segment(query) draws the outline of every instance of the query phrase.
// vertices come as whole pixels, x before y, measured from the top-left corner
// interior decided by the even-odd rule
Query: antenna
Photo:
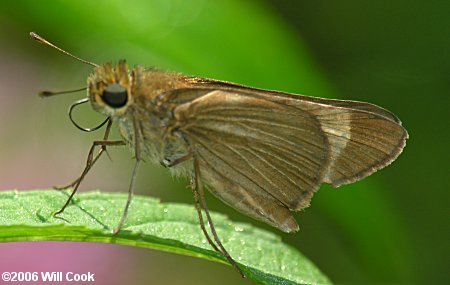
[[[49,46],[63,53],[64,54],[69,56],[77,60],[86,64],[88,64],[95,67],[98,67],[98,65],[94,63],[87,61],[75,56],[60,48],[49,42],[37,34],[33,32],[30,33],[31,38],[42,44]]]
[[[83,88],[71,90],[63,91],[42,91],[38,93],[38,96],[41,97],[48,97],[56,95],[71,93],[73,93],[85,90],[87,89],[87,87],[83,87]]]

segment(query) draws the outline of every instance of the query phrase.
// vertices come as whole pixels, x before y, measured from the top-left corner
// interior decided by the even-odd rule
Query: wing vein
[[[281,203],[286,206],[285,204],[272,194],[265,189],[263,188],[255,181],[250,177],[234,166],[225,160],[220,157],[220,155],[219,155],[210,148],[209,148],[200,140],[196,140],[198,144],[202,145],[205,150],[206,150],[215,156],[224,163],[230,168],[243,176],[253,183],[259,188],[261,189],[268,194]]]
[[[242,120],[254,123],[259,124],[270,126],[281,127],[296,131],[302,132],[304,133],[309,131],[307,131],[302,129],[287,125],[259,120],[247,118],[237,118],[239,119],[231,118],[223,118],[215,116],[210,116],[206,117],[198,117],[195,119],[200,120],[210,121],[213,120],[221,122],[228,123],[233,122],[242,123]],[[305,143],[315,147],[315,148],[322,149],[321,145],[313,143],[310,141],[303,139],[300,137],[297,138],[300,139]]]
[[[234,152],[238,155],[245,161],[247,165],[255,171],[265,180],[273,187],[278,190],[282,193],[282,195],[286,197],[286,193],[279,188],[274,182],[256,167],[243,155],[236,149],[233,147],[223,144],[222,145],[228,148]],[[267,193],[270,189],[265,189]],[[260,186],[261,188],[265,188],[261,185]]]

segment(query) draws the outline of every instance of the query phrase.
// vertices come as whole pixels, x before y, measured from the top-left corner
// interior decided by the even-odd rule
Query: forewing
[[[322,181],[337,187],[359,180],[388,165],[397,158],[404,148],[408,134],[401,122],[392,112],[371,103],[313,97],[282,92],[259,89],[222,81],[207,79],[200,80],[202,87],[213,88],[220,88],[229,92],[237,92],[244,95],[271,101],[290,106],[308,112],[320,122],[321,127],[327,138],[329,146],[329,163]]]
[[[404,148],[408,134],[398,118],[391,112],[374,104],[363,102],[312,97],[282,92],[259,89],[222,81],[201,78],[197,78],[197,87],[177,90],[177,98],[187,98],[186,94],[196,94],[201,97],[208,92],[219,89],[225,92],[236,93],[245,96],[264,100],[295,108],[308,113],[319,121],[321,128],[327,139],[329,147],[329,162],[322,181],[337,186],[359,180],[388,165],[397,158]]]
[[[404,148],[408,134],[398,118],[390,112],[373,104],[358,102],[321,99],[310,99],[314,97],[298,96],[278,92],[270,93],[267,91],[246,93],[249,96],[264,99],[301,110],[308,113],[319,121],[321,128],[327,139],[329,150],[329,161],[322,180],[336,187],[345,184],[351,183],[361,179],[388,165],[396,159]],[[304,100],[305,97],[310,98],[309,100]]]
[[[309,113],[302,110],[267,100],[230,92],[217,90],[175,108],[174,115],[179,125],[179,131],[183,133],[200,165],[204,166],[201,170],[201,178],[210,186],[213,193],[230,205],[247,214],[283,229],[282,224],[286,224],[286,215],[289,213],[288,209],[298,210],[307,206],[313,193],[319,186],[328,161],[328,144],[319,122]],[[276,218],[277,211],[282,208],[287,214]]]
[[[279,101],[301,101],[307,103],[326,105],[330,107],[339,107],[370,112],[383,117],[399,124],[401,123],[397,116],[388,110],[371,103],[357,101],[332,99],[308,96],[278,91],[261,89],[224,81],[217,80],[213,79],[201,78],[196,77],[193,81],[197,82],[197,87],[199,87],[203,90],[209,89],[210,90],[226,90],[229,92],[234,92],[252,94],[259,94],[268,97],[268,100]],[[185,98],[184,94],[191,94],[194,92],[188,92],[187,89],[181,90],[177,94],[183,94],[184,99]],[[199,88],[196,88],[198,94],[199,94],[198,90]]]

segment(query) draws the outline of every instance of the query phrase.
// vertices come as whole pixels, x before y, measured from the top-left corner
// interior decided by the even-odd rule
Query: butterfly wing
[[[302,209],[308,205],[313,192],[318,188],[328,161],[328,146],[327,141],[318,121],[307,112],[292,107],[261,99],[225,91],[216,90],[187,103],[178,106],[174,111],[174,115],[180,126],[179,131],[182,132],[200,166],[202,179],[210,186],[210,191],[228,204],[251,216],[287,231],[294,230],[298,227],[288,211]],[[286,214],[279,215],[280,211]]]
[[[200,177],[208,185],[211,192],[229,205],[246,214],[287,232],[296,230],[298,226],[288,210],[299,210],[308,206],[314,192],[322,181],[337,186],[361,179],[392,162],[399,155],[403,148],[408,135],[398,119],[391,112],[369,103],[323,99],[279,92],[237,87],[233,85],[212,88],[189,88],[177,90],[171,100],[177,104],[173,112],[179,130],[190,146],[191,150],[201,169]]]

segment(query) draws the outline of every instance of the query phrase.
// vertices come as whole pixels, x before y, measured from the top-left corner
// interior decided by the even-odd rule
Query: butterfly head
[[[108,116],[119,116],[124,113],[132,101],[131,74],[125,61],[123,59],[116,65],[109,63],[98,65],[88,79],[88,94],[92,105],[94,109]]]

